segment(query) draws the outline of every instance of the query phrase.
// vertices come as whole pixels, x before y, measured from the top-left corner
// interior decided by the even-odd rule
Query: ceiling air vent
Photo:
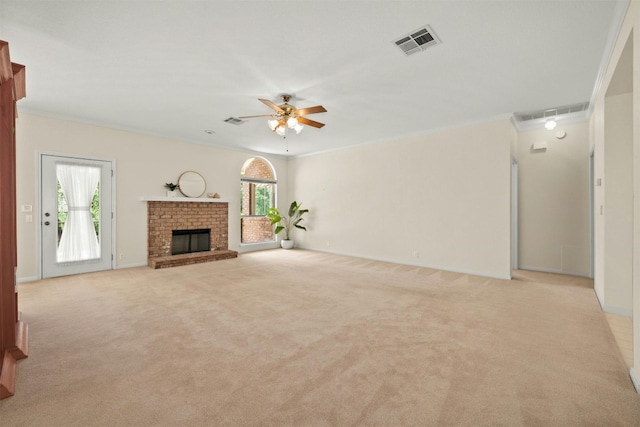
[[[430,27],[427,25],[394,41],[395,45],[399,47],[407,56],[425,50],[430,47],[434,46],[441,43],[440,40]]]
[[[236,125],[239,125],[246,122],[238,118],[232,117],[230,117],[226,119],[225,118],[224,122]]]
[[[537,128],[542,126],[548,118],[553,118],[564,123],[573,123],[583,121],[588,119],[589,102],[583,102],[566,106],[528,112],[519,112],[513,113],[513,120],[518,130],[527,130]]]

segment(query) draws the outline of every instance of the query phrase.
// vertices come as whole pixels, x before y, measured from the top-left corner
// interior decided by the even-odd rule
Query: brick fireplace
[[[155,200],[147,199],[148,219],[148,265],[153,268],[163,268],[237,257],[237,252],[228,250],[228,202],[209,200],[192,201],[184,198],[174,201],[165,198]],[[210,229],[210,250],[203,252],[185,253],[172,256],[172,244],[173,232],[179,230],[193,230],[196,229]]]

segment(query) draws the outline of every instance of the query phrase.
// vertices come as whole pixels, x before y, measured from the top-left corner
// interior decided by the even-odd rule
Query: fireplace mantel
[[[229,203],[229,201],[225,199],[217,198],[201,198],[179,197],[147,196],[143,196],[140,200],[146,202],[150,201],[171,202],[197,202],[220,203]]]

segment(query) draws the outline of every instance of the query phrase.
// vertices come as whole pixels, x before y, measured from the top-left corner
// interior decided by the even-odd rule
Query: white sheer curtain
[[[100,258],[100,247],[92,219],[90,209],[91,202],[100,178],[100,168],[91,166],[64,164],[58,164],[56,168],[57,178],[67,201],[68,209],[68,214],[57,251],[57,262],[69,262],[87,260]]]

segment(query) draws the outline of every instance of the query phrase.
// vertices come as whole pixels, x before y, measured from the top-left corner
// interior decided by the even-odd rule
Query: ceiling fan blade
[[[274,103],[268,100],[264,99],[258,99],[266,105],[274,110],[279,113],[284,113],[284,110]]]
[[[274,116],[270,114],[268,115],[259,115],[245,116],[241,116],[237,118],[241,119],[257,118],[262,117],[272,117]]]
[[[306,117],[297,117],[298,122],[306,125],[318,128],[321,128],[326,125],[325,124],[305,118]]]
[[[320,105],[316,106],[307,108],[303,108],[296,111],[296,114],[300,116],[311,114],[326,112],[328,111],[322,106]]]

